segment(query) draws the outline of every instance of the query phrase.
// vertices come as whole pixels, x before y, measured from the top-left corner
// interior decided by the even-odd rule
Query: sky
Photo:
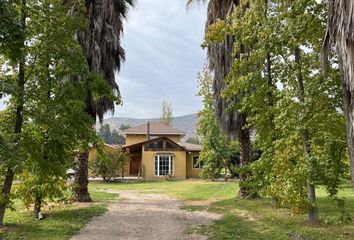
[[[203,4],[192,6],[187,12],[186,5],[187,0],[137,0],[136,6],[130,12],[124,26],[124,33],[121,43],[126,52],[126,60],[123,64],[120,72],[115,76],[123,99],[123,106],[116,106],[114,117],[151,118],[160,117],[162,100],[166,100],[171,103],[174,117],[194,113],[202,108],[201,98],[196,96],[198,90],[196,76],[202,69],[206,60],[206,51],[200,47],[203,40],[206,12],[206,8]],[[0,98],[0,110],[6,107]],[[107,113],[104,118],[111,118],[113,114]]]
[[[146,118],[160,117],[161,113],[161,104],[164,99],[172,104],[173,116],[195,113],[202,108],[201,99],[195,95],[198,91],[196,76],[198,72],[202,70],[206,59],[206,51],[201,48],[204,32],[206,13],[206,7],[202,5],[194,6],[186,11],[186,0],[138,0],[135,8],[131,11],[125,24],[122,45],[126,52],[126,61],[123,65],[121,71],[116,77],[123,99],[123,106],[117,106],[114,115],[121,117]],[[112,117],[110,113],[105,118]]]

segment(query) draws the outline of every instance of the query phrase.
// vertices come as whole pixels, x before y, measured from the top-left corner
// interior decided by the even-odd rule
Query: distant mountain
[[[174,117],[172,121],[172,126],[185,132],[186,132],[186,136],[184,138],[186,141],[189,137],[197,135],[196,134],[196,124],[198,120],[197,114],[190,114],[184,116]],[[146,123],[148,121],[153,122],[157,122],[161,119],[157,118],[147,119],[125,118],[119,117],[115,117],[113,118],[105,119],[102,125],[106,124],[110,125],[110,129],[119,131],[119,129],[122,124],[129,125],[132,127],[142,124]],[[100,129],[100,125],[98,122],[96,125],[96,129],[98,130]]]

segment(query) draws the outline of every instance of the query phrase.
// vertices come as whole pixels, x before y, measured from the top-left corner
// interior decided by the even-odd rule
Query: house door
[[[139,156],[132,156],[130,164],[130,174],[133,175],[138,175],[139,173],[140,168],[141,164],[141,156],[137,155]]]

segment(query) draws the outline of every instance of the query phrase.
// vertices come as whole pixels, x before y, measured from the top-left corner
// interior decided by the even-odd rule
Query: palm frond
[[[135,0],[113,0],[113,2],[115,6],[117,12],[124,18],[128,17],[127,16],[128,11],[130,7],[134,7],[136,2]]]
[[[245,126],[247,116],[241,113],[233,107],[234,103],[239,101],[236,93],[232,99],[226,99],[221,95],[226,87],[225,79],[229,73],[234,59],[233,52],[233,47],[236,40],[234,36],[229,35],[221,42],[217,42],[209,44],[208,52],[209,68],[214,74],[213,91],[214,89],[214,97],[216,105],[216,114],[223,131],[231,137],[235,138],[239,136],[243,127]],[[229,17],[235,7],[239,4],[239,0],[210,0],[208,6],[208,14],[206,26],[206,32],[209,26],[213,24],[219,19],[224,20]]]
[[[121,45],[121,36],[123,32],[123,20],[126,18],[129,8],[134,6],[136,0],[86,0],[87,17],[90,23],[88,28],[78,33],[78,40],[82,47],[91,71],[98,74],[105,79],[116,95],[116,96],[120,97],[119,87],[115,80],[115,72],[120,70],[121,64],[125,59],[125,52]],[[109,99],[102,98],[95,102],[91,100],[87,100],[87,104],[93,104],[93,106],[86,106],[91,111],[95,111],[90,115],[94,116],[98,115],[99,119],[102,120],[104,113],[110,110],[114,112],[114,103]]]

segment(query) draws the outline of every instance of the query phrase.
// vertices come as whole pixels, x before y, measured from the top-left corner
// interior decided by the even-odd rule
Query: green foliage
[[[21,41],[23,33],[23,31],[19,17],[19,13],[15,3],[12,1],[0,0],[0,53],[5,54],[10,58],[15,59],[19,57],[20,52],[16,51],[21,45]],[[1,96],[1,82],[0,84],[0,98]]]
[[[93,128],[93,119],[85,113],[86,102],[88,92],[92,93],[95,99],[103,96],[115,98],[107,83],[100,77],[91,73],[81,47],[74,37],[77,32],[86,27],[85,12],[85,2],[80,0],[66,4],[52,0],[42,1],[13,1],[9,7],[15,13],[8,15],[15,18],[14,23],[21,22],[20,28],[14,34],[20,34],[20,44],[16,41],[6,41],[11,37],[1,33],[3,44],[7,44],[6,49],[0,48],[0,95],[6,95],[10,98],[6,109],[0,113],[0,136],[5,140],[0,151],[2,163],[1,168],[1,175],[5,176],[5,170],[9,168],[16,172],[22,182],[15,193],[28,205],[39,199],[43,204],[46,200],[53,201],[59,201],[65,198],[67,176],[65,171],[72,166],[75,152],[86,150],[89,143],[94,144],[99,141]],[[19,65],[23,65],[24,77],[23,87],[19,84],[21,77]],[[14,134],[15,122],[20,122],[20,133]],[[72,4],[76,4],[76,13],[68,14],[72,8]]]
[[[110,126],[107,124],[106,124],[100,127],[99,134],[102,138],[105,143],[110,144],[125,144],[125,140],[123,136],[118,133],[119,132],[115,130],[111,131],[110,129]]]
[[[114,180],[114,178],[121,176],[123,176],[124,169],[127,163],[129,162],[130,158],[129,153],[124,152],[120,149],[114,149],[116,150],[111,150],[101,153],[100,153],[93,158],[90,162],[90,168],[95,176],[99,176],[103,178],[104,181],[109,181]]]
[[[229,76],[225,79],[227,86],[223,93],[225,98],[231,100],[236,93],[243,91],[244,95],[239,102],[234,102],[234,107],[248,114],[248,127],[256,129],[255,143],[260,149],[262,153],[260,160],[253,163],[251,167],[252,173],[248,180],[249,184],[261,194],[271,196],[277,199],[280,206],[289,206],[296,212],[306,211],[311,205],[307,195],[307,183],[325,186],[330,197],[335,199],[343,179],[348,175],[348,160],[345,136],[345,124],[341,102],[341,88],[339,75],[335,59],[331,59],[331,69],[326,77],[322,73],[319,58],[322,39],[324,32],[326,8],[324,2],[303,0],[290,2],[284,1],[272,1],[270,5],[267,1],[254,0],[243,2],[238,5],[228,20],[212,25],[206,35],[206,45],[213,41],[220,41],[227,35],[233,35],[237,40],[234,46],[234,59]],[[307,143],[310,148],[310,152],[305,152],[303,134],[305,130],[310,134]],[[300,61],[296,61],[294,52],[299,49]],[[301,93],[300,76],[304,84],[304,93]]]
[[[78,44],[72,37],[77,30],[81,28],[84,21],[83,15],[79,14],[73,16],[67,14],[68,8],[55,1],[44,1],[40,11],[36,2],[29,2],[27,11],[31,19],[27,27],[28,39],[32,39],[32,44],[27,47],[29,62],[25,69],[26,73],[25,98],[23,118],[21,149],[24,153],[23,160],[20,171],[21,184],[17,190],[18,196],[23,199],[26,205],[33,203],[35,199],[55,201],[64,198],[67,189],[66,178],[66,170],[72,166],[74,152],[85,147],[85,142],[97,142],[95,133],[92,128],[92,120],[84,113],[86,95],[85,86],[88,82],[94,83],[98,79],[89,73],[86,61]],[[70,74],[81,76],[85,80],[78,82],[68,80]],[[86,134],[82,142],[82,133]]]
[[[200,144],[200,141],[198,137],[192,136],[190,137],[186,140],[187,143],[196,144]]]
[[[161,111],[161,115],[160,122],[166,124],[166,125],[170,125],[173,118],[173,115],[171,103],[170,103],[165,100],[162,103]]]
[[[123,122],[119,128],[120,131],[123,131],[128,129],[132,127],[128,124],[124,124]]]
[[[200,118],[197,125],[197,135],[201,138],[202,148],[199,157],[199,161],[203,162],[203,168],[200,175],[204,178],[214,179],[219,177],[221,169],[228,165],[233,151],[235,150],[235,145],[231,141],[227,139],[221,131],[215,115],[215,105],[212,93],[212,79],[206,67],[203,72],[198,74],[198,80],[200,89],[198,95],[203,97],[203,110],[199,111],[198,115]]]

